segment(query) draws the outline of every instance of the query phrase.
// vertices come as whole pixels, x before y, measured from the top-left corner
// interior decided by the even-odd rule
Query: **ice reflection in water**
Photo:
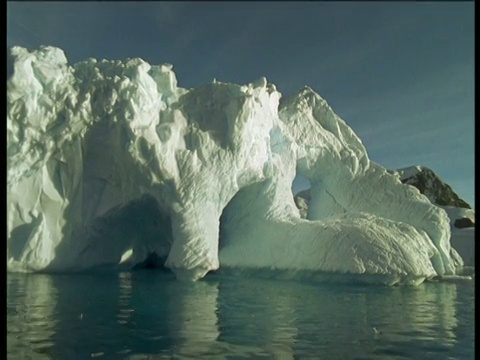
[[[175,347],[166,352],[171,355],[195,356],[200,357],[209,355],[219,335],[218,324],[217,311],[218,284],[203,282],[197,282],[195,283],[183,283],[173,292],[169,293],[170,299],[167,306],[170,308],[170,316],[168,333],[175,339]]]
[[[197,283],[184,283],[173,280],[173,276],[155,271],[140,271],[115,274],[75,275],[9,275],[7,279],[7,358],[63,359],[110,358],[133,359],[207,359],[256,358],[275,359],[320,358],[436,358],[443,357],[464,358],[473,357],[474,323],[474,284],[429,283],[417,287],[345,286],[323,285],[255,278],[228,277],[215,275]]]
[[[124,272],[119,274],[119,290],[118,307],[117,322],[122,325],[128,324],[129,320],[132,316],[134,310],[131,306],[132,287],[132,283],[131,278],[132,274],[129,272]]]
[[[12,276],[7,277],[7,325],[8,329],[7,344],[8,359],[28,359],[32,358],[39,359],[49,359],[48,353],[50,348],[54,346],[53,338],[55,333],[57,320],[54,312],[57,299],[57,292],[50,277],[41,275],[34,276],[28,275],[23,275],[19,276]]]

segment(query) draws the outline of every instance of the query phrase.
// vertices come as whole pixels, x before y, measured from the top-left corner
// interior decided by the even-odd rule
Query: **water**
[[[42,275],[8,274],[7,279],[7,359],[249,359],[474,359],[474,281],[453,283],[426,283],[416,287],[396,287],[318,284],[261,278],[252,278],[214,274],[199,282],[189,283],[174,281],[171,274],[153,270],[143,270],[135,272],[68,275]]]

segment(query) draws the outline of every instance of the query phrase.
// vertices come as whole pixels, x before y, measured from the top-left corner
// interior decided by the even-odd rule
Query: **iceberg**
[[[411,166],[406,168],[390,171],[395,175],[399,177],[402,182],[418,188],[421,193],[428,197],[431,203],[445,210],[450,220],[451,232],[451,248],[452,256],[461,268],[464,264],[463,272],[469,267],[474,267],[475,227],[475,212],[467,202],[460,198],[456,192],[447,184],[432,170],[424,166]]]
[[[371,161],[360,139],[317,93],[308,87],[285,99],[265,77],[245,85],[215,82],[193,89],[180,88],[171,64],[151,65],[139,58],[115,61],[89,59],[70,66],[62,49],[46,46],[31,51],[21,47],[10,48],[8,58],[13,70],[7,81],[7,267],[9,271],[76,271],[99,268],[121,269],[155,263],[171,269],[179,279],[196,280],[219,268],[262,269],[370,276],[384,283],[418,283],[427,278],[455,274],[455,261],[451,257],[449,219],[445,211],[434,205],[415,188],[405,185],[381,166]],[[290,189],[297,173],[308,179],[312,185],[311,198],[306,219],[301,218]]]

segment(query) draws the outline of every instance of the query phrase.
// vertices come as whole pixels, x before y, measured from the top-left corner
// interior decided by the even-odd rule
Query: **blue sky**
[[[192,87],[211,82],[213,78],[227,82],[246,83],[265,75],[285,96],[295,92],[307,84],[317,91],[362,139],[371,159],[388,168],[397,168],[418,164],[430,167],[455,189],[457,193],[473,206],[474,202],[474,2],[468,2],[168,2],[87,2],[81,3],[41,2],[35,3],[7,2],[7,46],[20,45],[31,49],[45,44],[62,47],[71,63],[91,57],[113,59],[140,57],[153,64],[168,62],[173,64],[180,86]],[[297,182],[295,188],[302,188],[302,182]]]

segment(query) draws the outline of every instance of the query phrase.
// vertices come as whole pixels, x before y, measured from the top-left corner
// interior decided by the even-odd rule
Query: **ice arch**
[[[10,271],[36,271],[50,268],[81,269],[98,266],[112,255],[96,241],[91,241],[88,256],[83,251],[87,234],[114,209],[120,209],[140,199],[150,199],[161,217],[171,226],[170,240],[165,247],[160,232],[157,240],[136,239],[130,266],[141,263],[158,250],[166,255],[165,266],[173,270],[179,278],[196,280],[220,266],[302,270],[387,276],[389,283],[401,281],[416,282],[431,276],[454,273],[455,265],[450,256],[448,217],[444,211],[433,205],[415,189],[404,185],[382,167],[371,162],[360,140],[319,95],[307,87],[297,94],[280,102],[281,94],[263,78],[243,86],[216,82],[196,89],[179,88],[171,65],[152,66],[140,59],[123,61],[89,60],[70,66],[61,49],[46,46],[32,52],[17,46],[9,51],[13,62],[13,74],[7,82],[7,262]],[[291,185],[297,171],[309,180],[313,187],[310,220],[302,220],[291,196]],[[220,221],[223,211],[229,214],[222,225],[229,242],[219,251]],[[120,260],[129,256],[127,248]]]

